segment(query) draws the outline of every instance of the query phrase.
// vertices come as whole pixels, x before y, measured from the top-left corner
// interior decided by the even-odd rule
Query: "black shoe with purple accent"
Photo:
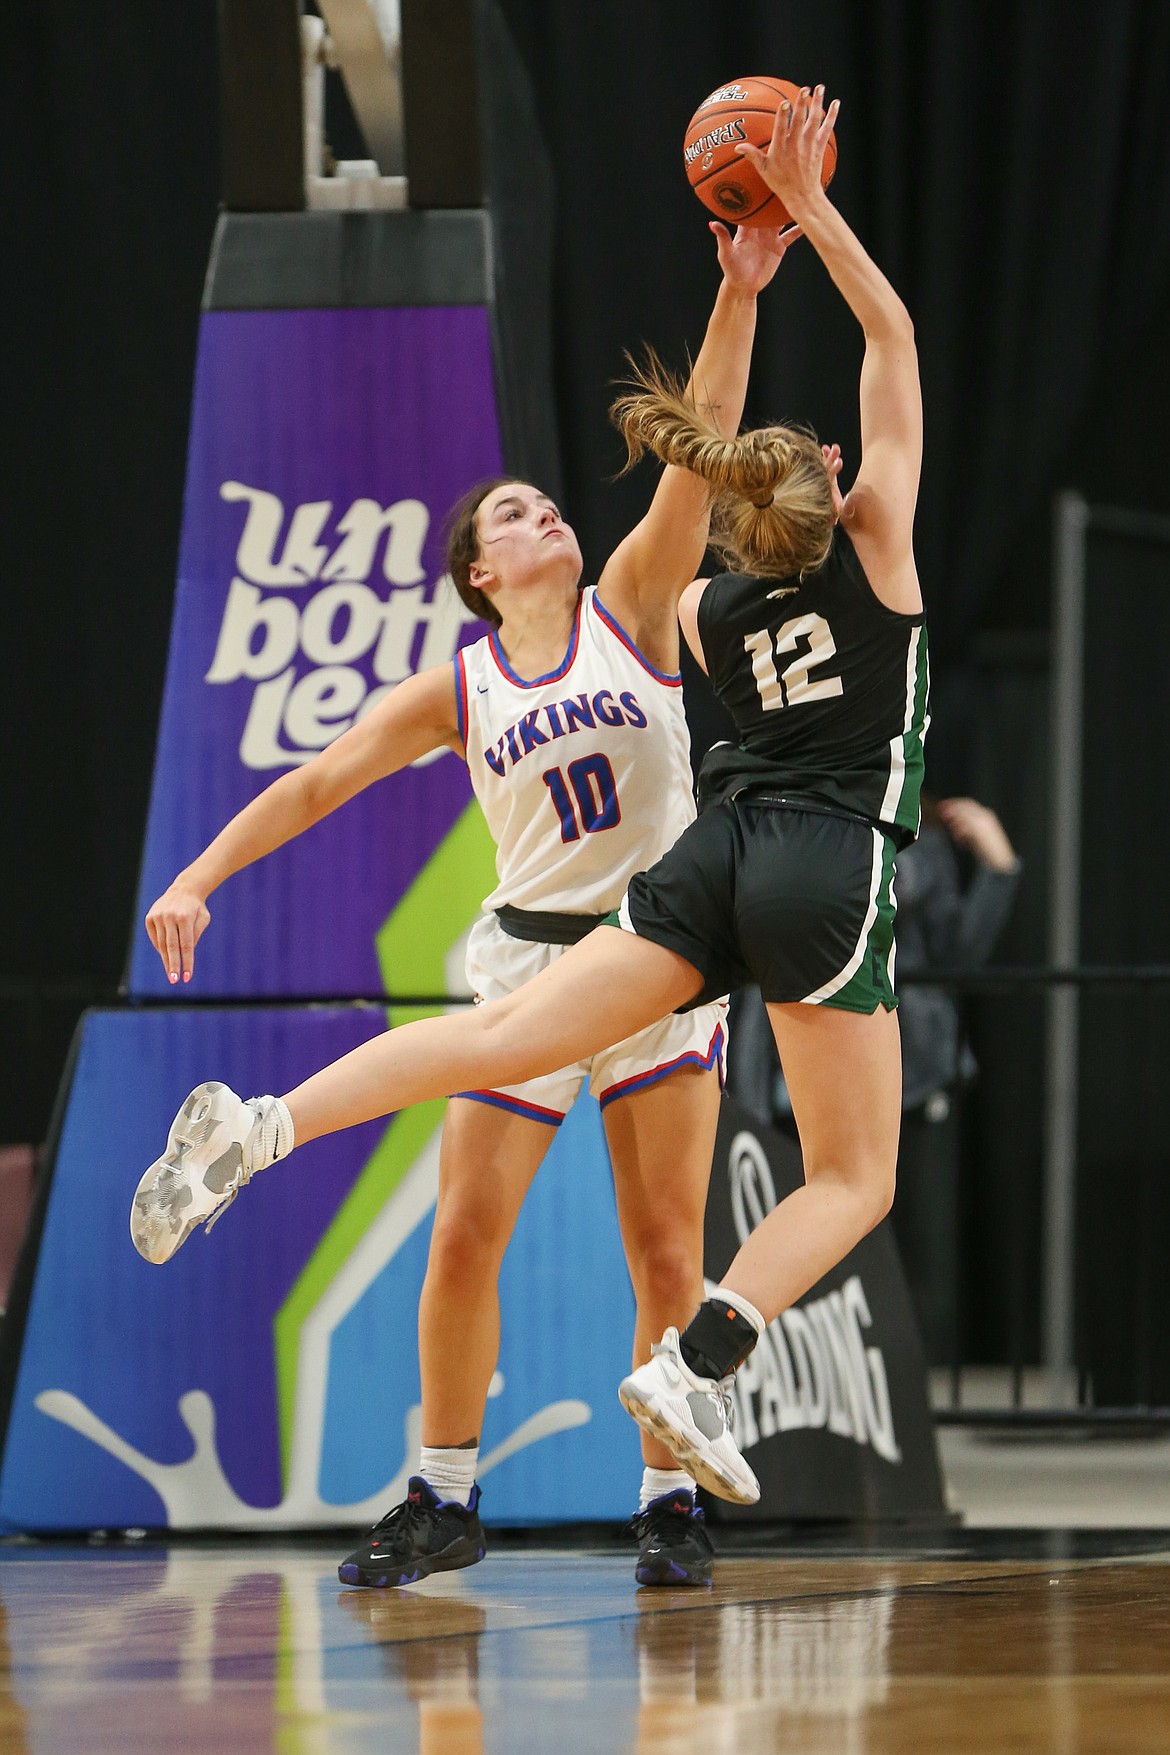
[[[482,1559],[486,1550],[484,1531],[478,1515],[479,1485],[473,1485],[467,1508],[454,1501],[440,1501],[423,1477],[410,1477],[407,1499],[381,1519],[372,1529],[367,1543],[348,1557],[338,1568],[338,1577],[344,1584],[388,1588],[414,1583],[433,1573],[467,1567]]]
[[[640,1548],[635,1577],[638,1584],[666,1586],[704,1585],[711,1582],[714,1552],[705,1524],[704,1514],[690,1491],[680,1490],[665,1494],[655,1499],[631,1520],[630,1529],[639,1541]]]

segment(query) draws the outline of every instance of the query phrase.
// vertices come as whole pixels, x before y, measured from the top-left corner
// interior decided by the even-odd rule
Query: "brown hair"
[[[778,425],[741,432],[735,439],[724,439],[679,382],[649,349],[645,367],[630,360],[633,388],[613,403],[609,414],[627,443],[627,469],[648,449],[666,463],[686,468],[707,482],[711,490],[711,546],[721,558],[743,570],[772,577],[786,577],[819,568],[830,550],[834,524],[831,483],[816,434],[798,426]]]
[[[478,509],[488,495],[500,487],[519,481],[515,476],[497,475],[479,481],[466,491],[450,508],[444,521],[447,565],[457,593],[467,608],[494,628],[502,626],[502,616],[483,592],[470,583],[470,566],[482,558],[477,522]]]

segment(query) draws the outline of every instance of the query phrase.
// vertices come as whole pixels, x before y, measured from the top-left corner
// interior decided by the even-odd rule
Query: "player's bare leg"
[[[489,1384],[497,1363],[500,1334],[498,1280],[501,1263],[529,1187],[556,1134],[553,1127],[484,1103],[456,1098],[447,1107],[441,1144],[438,1199],[419,1310],[418,1327],[422,1414],[422,1444],[428,1448],[456,1448],[481,1434]]]
[[[410,1023],[360,1046],[295,1088],[285,1098],[300,1143],[452,1091],[512,1085],[548,1073],[621,1040],[666,1015],[695,995],[702,983],[697,971],[680,955],[614,927],[601,926],[516,993],[457,1014]]]
[[[343,1583],[392,1589],[439,1571],[461,1569],[483,1558],[488,1544],[478,1516],[479,1491],[476,1476],[484,1409],[499,1346],[498,1273],[526,1192],[551,1142],[554,1129],[492,1106],[457,1098],[447,1106],[440,1147],[439,1191],[418,1323],[422,1411],[421,1452],[417,1474],[410,1478],[406,1499],[378,1521],[362,1545],[341,1562],[338,1575]]]
[[[750,1503],[759,1497],[758,1483],[735,1445],[729,1421],[730,1401],[718,1394],[718,1384],[752,1349],[764,1324],[801,1297],[882,1218],[892,1201],[901,1104],[900,1044],[896,1017],[881,1009],[870,1015],[802,1005],[768,1005],[793,1104],[805,1163],[805,1185],[785,1198],[753,1231],[724,1276],[718,1292],[705,1302],[683,1338],[670,1328],[648,1365],[630,1375],[619,1389],[624,1404],[639,1422],[658,1432],[706,1488],[733,1500]]]
[[[669,1326],[684,1326],[703,1298],[703,1222],[720,1101],[718,1071],[683,1067],[653,1085],[608,1104],[603,1114],[613,1167],[619,1224],[638,1306],[632,1363],[636,1367],[650,1359],[651,1347]],[[643,1428],[644,1490],[633,1528],[639,1540],[638,1583],[655,1585],[706,1584],[712,1576],[713,1550],[694,1496],[694,1482],[662,1441]]]
[[[637,1305],[632,1364],[642,1364],[668,1325],[684,1325],[703,1298],[703,1226],[719,1107],[719,1076],[715,1070],[684,1069],[648,1088],[608,1105],[603,1116],[614,1172],[618,1220]],[[673,1461],[661,1443],[643,1435],[643,1457],[651,1467],[673,1468]]]
[[[770,1004],[768,1010],[792,1102],[804,1164],[805,1184],[781,1201],[746,1240],[724,1276],[723,1284],[746,1297],[768,1321],[798,1300],[886,1215],[893,1200],[901,1111],[901,1057],[897,1015],[880,1007],[870,1015],[818,1006]]]
[[[699,991],[701,976],[683,957],[614,927],[600,927],[516,993],[457,1014],[414,1022],[371,1040],[311,1077],[284,1098],[242,1099],[214,1080],[192,1091],[176,1118],[164,1153],[141,1178],[131,1208],[131,1234],[141,1254],[159,1264],[167,1261],[196,1226],[211,1223],[258,1171],[288,1155],[295,1145],[423,1101],[465,1090],[511,1085],[551,1072],[621,1040],[673,1011]]]

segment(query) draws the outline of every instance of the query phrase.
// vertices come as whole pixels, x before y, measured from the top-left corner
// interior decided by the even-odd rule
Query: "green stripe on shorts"
[[[819,1002],[826,1006],[871,1014],[881,1005],[888,1010],[896,1009],[897,998],[893,988],[891,967],[896,906],[893,890],[896,856],[895,844],[890,836],[881,834],[881,870],[876,893],[876,916],[869,930],[858,967],[847,982],[835,993]]]

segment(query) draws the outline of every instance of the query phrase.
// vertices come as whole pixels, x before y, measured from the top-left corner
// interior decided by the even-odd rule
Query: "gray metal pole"
[[[1067,491],[1056,499],[1054,525],[1054,567],[1050,777],[1050,889],[1048,955],[1051,965],[1068,969],[1079,963],[1083,712],[1085,554],[1090,511],[1082,496]],[[1043,1363],[1049,1372],[1053,1405],[1069,1405],[1075,1397],[1075,1228],[1079,1031],[1079,992],[1072,985],[1051,988],[1047,1000],[1044,1193]]]

